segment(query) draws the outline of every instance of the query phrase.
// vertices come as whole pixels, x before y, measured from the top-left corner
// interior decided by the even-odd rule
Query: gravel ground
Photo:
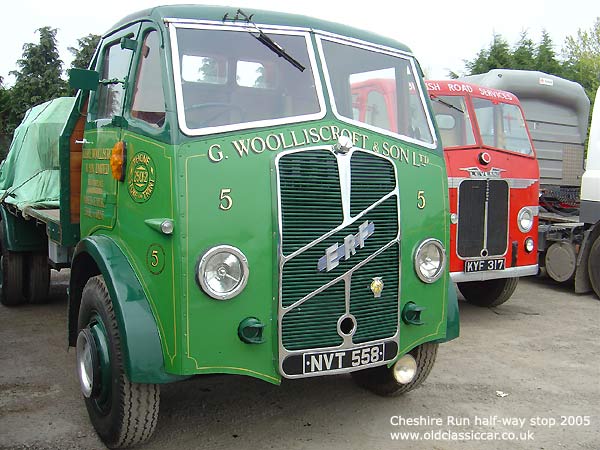
[[[599,449],[600,440],[600,302],[592,295],[574,295],[568,287],[558,286],[543,278],[522,279],[512,299],[496,309],[481,309],[461,301],[461,338],[441,346],[433,372],[422,387],[400,398],[379,398],[357,388],[347,375],[284,382],[279,388],[254,379],[234,376],[201,377],[162,388],[160,417],[154,437],[144,449],[359,449],[512,449]],[[89,422],[76,380],[74,350],[66,351],[66,274],[53,274],[52,300],[48,305],[0,309],[0,449],[104,449]]]

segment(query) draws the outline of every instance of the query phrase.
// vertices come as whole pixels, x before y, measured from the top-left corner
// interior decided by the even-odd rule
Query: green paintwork
[[[448,289],[448,302],[447,325],[446,337],[441,341],[444,342],[455,339],[459,337],[460,329],[459,309],[457,295],[455,287],[451,282]]]
[[[421,283],[414,271],[414,252],[423,239],[432,237],[449,246],[449,227],[447,178],[441,146],[432,150],[341,122],[329,111],[322,120],[194,137],[185,136],[178,130],[172,74],[163,79],[167,111],[165,125],[158,130],[129,115],[130,95],[126,96],[122,118],[106,123],[87,122],[85,138],[93,144],[83,148],[99,152],[85,154],[82,173],[81,240],[72,267],[77,270],[78,255],[90,254],[104,276],[115,303],[126,356],[126,368],[132,381],[161,382],[175,380],[167,374],[182,375],[225,373],[248,375],[279,384],[278,352],[279,240],[276,181],[274,158],[282,150],[316,145],[329,146],[336,142],[335,130],[355,133],[359,146],[382,153],[391,148],[399,182],[401,243],[400,312],[410,301],[422,308],[421,325],[400,324],[399,357],[421,343],[455,338],[458,331],[457,299],[447,273],[434,284]],[[196,282],[196,268],[202,252],[219,243],[238,247],[248,258],[250,270],[249,282],[243,292],[229,301],[217,301],[205,295]],[[104,37],[110,42],[132,31],[137,44],[128,78],[134,81],[144,30],[156,26],[164,40],[163,67],[171,67],[169,44],[162,17],[175,17],[221,20],[225,12],[236,13],[234,8],[188,6],[155,8],[126,18]],[[390,39],[327,22],[283,14],[256,12],[255,22],[308,27],[346,35],[409,52],[408,48]],[[117,182],[106,169],[110,150],[119,139],[128,145],[125,182]],[[154,168],[152,189],[142,198],[132,195],[136,174],[135,158],[143,154],[152,160],[144,166]],[[249,344],[240,339],[238,328],[246,318],[254,318],[264,324],[261,344]],[[270,136],[280,144],[274,151],[242,145],[255,137],[265,140]],[[156,221],[171,217],[175,225],[173,235],[157,234]],[[84,199],[85,193],[101,186],[103,191],[94,204]],[[222,210],[222,193],[228,189],[232,208]],[[424,191],[426,207],[419,210],[418,191]],[[61,152],[61,166],[68,166],[68,156]],[[316,66],[323,77],[319,59]],[[67,187],[61,193],[68,199]],[[137,19],[146,21],[135,25]]]
[[[0,206],[0,212],[2,219],[2,223],[0,224],[3,228],[4,234],[4,244],[8,250],[16,252],[32,251],[35,252],[41,251],[42,252],[47,251],[48,246],[46,237],[44,224],[37,225],[35,220],[28,221],[9,212],[6,205]]]
[[[80,241],[75,250],[72,270],[77,271],[78,257],[83,254],[90,255],[93,259],[104,278],[112,300],[118,324],[123,346],[125,369],[130,381],[142,383],[166,383],[182,379],[166,373],[162,356],[161,343],[153,313],[135,272],[118,246],[113,240],[106,236],[91,236]],[[72,280],[77,278],[77,274],[72,274]]]
[[[99,75],[97,71],[75,68],[68,70],[68,74],[69,82],[70,87],[81,90],[94,91],[97,89],[99,82]]]

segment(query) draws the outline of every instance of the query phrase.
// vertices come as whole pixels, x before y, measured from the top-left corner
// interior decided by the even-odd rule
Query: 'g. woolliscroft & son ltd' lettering
[[[265,137],[257,136],[250,138],[232,140],[231,145],[235,153],[241,158],[254,154],[261,154],[265,152],[272,152],[285,150],[302,146],[336,141],[341,136],[347,136],[352,139],[354,145],[364,149],[368,149],[406,164],[411,164],[417,167],[429,164],[429,157],[425,155],[386,141],[374,141],[370,144],[368,135],[331,125],[269,134]],[[207,157],[212,162],[220,162],[229,157],[220,144],[213,144],[208,148]]]

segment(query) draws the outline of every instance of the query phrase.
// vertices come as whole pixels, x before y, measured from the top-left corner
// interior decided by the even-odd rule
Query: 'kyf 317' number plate
[[[467,273],[486,271],[505,270],[505,261],[501,258],[497,259],[479,260],[469,260],[465,261],[464,272]]]
[[[344,350],[310,353],[303,354],[303,367],[304,375],[351,368],[356,368],[373,364],[384,361],[385,357],[385,343],[359,348]]]

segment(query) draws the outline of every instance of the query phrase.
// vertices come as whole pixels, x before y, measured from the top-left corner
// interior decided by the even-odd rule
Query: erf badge
[[[373,280],[370,285],[370,288],[374,295],[374,298],[380,298],[384,285],[384,284],[381,277],[374,277]]]

